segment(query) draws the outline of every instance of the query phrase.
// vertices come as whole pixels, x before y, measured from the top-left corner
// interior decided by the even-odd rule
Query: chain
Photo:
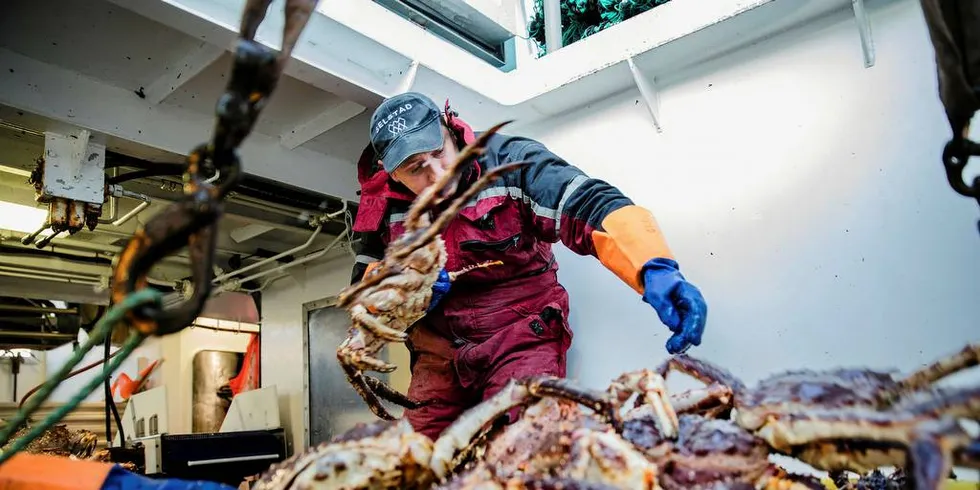
[[[224,200],[242,179],[242,171],[238,148],[251,131],[257,118],[274,90],[294,46],[316,5],[318,0],[286,0],[282,48],[279,53],[256,42],[254,36],[272,0],[249,0],[243,13],[230,80],[216,107],[216,123],[212,140],[193,149],[186,160],[181,199],[154,217],[135,233],[119,256],[113,275],[112,302],[118,302],[133,292],[148,287],[147,274],[161,260],[187,246],[191,265],[193,293],[181,302],[166,309],[151,305],[135,309],[127,315],[128,322],[145,335],[164,335],[176,332],[188,326],[202,309],[212,290],[213,262],[216,245],[217,223],[223,212]],[[207,178],[219,174],[219,179]]]
[[[202,309],[211,292],[217,225],[222,215],[224,200],[242,179],[242,172],[238,149],[250,132],[276,86],[298,40],[319,0],[286,0],[282,47],[279,53],[258,43],[254,38],[272,0],[248,0],[243,13],[230,79],[216,106],[216,122],[211,141],[195,147],[187,157],[181,199],[153,217],[134,233],[114,265],[111,296],[112,306],[102,317],[86,341],[0,431],[0,447],[4,446],[92,348],[103,343],[116,324],[126,321],[135,328],[111,363],[70,400],[0,454],[0,463],[7,461],[73,409],[92,392],[149,336],[175,333],[190,325]],[[165,309],[160,291],[149,287],[147,276],[156,263],[187,246],[189,250],[192,272],[193,294],[175,306]]]
[[[952,139],[945,147],[943,153],[943,163],[949,183],[954,190],[961,195],[975,199],[980,206],[980,175],[974,178],[972,184],[968,184],[964,175],[964,171],[970,158],[980,156],[980,144],[963,137],[958,137]],[[980,231],[980,221],[978,221],[978,231]]]

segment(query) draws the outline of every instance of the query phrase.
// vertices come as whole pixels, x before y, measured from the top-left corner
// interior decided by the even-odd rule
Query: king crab
[[[502,174],[522,167],[526,161],[494,167],[451,201],[432,221],[428,214],[446,200],[449,193],[454,193],[465,163],[483,154],[488,139],[502,127],[505,123],[493,127],[463,149],[456,160],[440,179],[417,196],[406,215],[403,233],[388,245],[383,259],[358,282],[343,290],[339,295],[338,306],[347,309],[352,320],[349,336],[337,349],[337,356],[348,380],[376,416],[385,420],[395,420],[380,402],[384,399],[406,408],[417,408],[425,402],[410,399],[376,378],[365,375],[363,371],[392,372],[397,367],[374,356],[389,342],[405,342],[410,327],[425,315],[431,300],[432,288],[447,260],[445,245],[439,234],[466,203],[487,185]],[[460,275],[475,269],[500,264],[493,260],[448,273],[451,281]]]
[[[513,408],[528,405],[547,396],[569,397],[587,404],[601,414],[614,414],[612,406],[603,396],[576,387],[566,380],[549,376],[540,376],[510,382],[497,394],[463,414],[434,441],[414,431],[405,419],[393,421],[382,420],[369,424],[361,424],[327,442],[311,448],[269,468],[253,486],[253,490],[317,490],[337,488],[354,489],[422,489],[447,480],[457,468],[460,453],[468,451],[486,425]],[[540,478],[521,479],[517,488],[556,488],[579,480],[573,476],[558,479]],[[586,486],[583,480],[578,488],[602,488]],[[615,425],[615,416],[608,419]]]
[[[22,451],[26,453],[51,455],[79,459],[89,459],[94,457],[98,438],[95,433],[84,429],[70,429],[64,424],[59,424],[48,429],[30,443]],[[25,426],[20,429],[10,438],[10,442],[3,448],[4,452],[18,439],[24,436],[31,430],[31,426]]]
[[[823,371],[801,370],[784,372],[764,379],[751,388],[720,366],[683,354],[674,356],[657,369],[665,377],[672,370],[681,371],[708,384],[711,394],[695,402],[700,407],[711,406],[712,398],[725,408],[716,414],[735,408],[734,421],[742,428],[760,437],[772,450],[793,457],[834,475],[847,471],[867,473],[881,466],[909,468],[917,489],[936,490],[954,463],[977,468],[977,445],[959,425],[959,419],[980,419],[980,387],[942,390],[930,387],[933,383],[960,370],[977,365],[980,360],[980,345],[970,345],[955,355],[936,362],[902,379],[895,379],[889,374],[867,369],[842,368]]]
[[[816,479],[798,475],[791,475],[769,461],[769,449],[765,441],[743,429],[730,420],[717,419],[694,413],[681,413],[678,417],[678,433],[676,437],[666,437],[657,427],[653,415],[647,406],[640,406],[631,411],[624,422],[623,437],[642,451],[657,464],[660,470],[660,483],[664,490],[762,489],[771,488],[810,490],[825,489]]]
[[[658,423],[667,433],[675,429],[676,420],[670,407],[663,403],[663,385],[654,382],[661,378],[647,379],[640,373],[627,373],[612,383],[606,393],[577,389],[554,390],[551,396],[542,398],[527,408],[519,419],[491,436],[482,438],[477,452],[483,453],[469,462],[439,489],[454,490],[477,488],[509,488],[527,481],[573,481],[577,488],[643,489],[658,490],[656,465],[621,436],[622,425],[618,409],[622,401],[635,394],[659,407],[655,412],[663,417]],[[505,398],[483,405],[483,417],[473,418],[473,424],[466,433],[475,433],[485,426],[508,412],[515,405]],[[590,409],[591,414],[581,410],[583,405]]]

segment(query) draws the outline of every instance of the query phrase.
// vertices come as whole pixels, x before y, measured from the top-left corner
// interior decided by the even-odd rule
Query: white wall
[[[530,134],[595,177],[612,182],[657,216],[687,277],[702,289],[709,305],[708,326],[701,346],[690,353],[721,363],[749,381],[785,368],[817,368],[845,364],[909,370],[980,339],[976,323],[980,315],[980,240],[976,223],[980,213],[975,203],[953,193],[946,181],[939,155],[950,133],[938,99],[933,57],[918,2],[907,0],[870,12],[877,58],[875,67],[864,69],[853,16],[838,16],[817,26],[790,32],[678,76],[659,87],[664,133],[657,134],[636,90],[549,121]],[[664,345],[669,333],[649,306],[596,261],[559,248],[560,278],[571,292],[574,338],[568,375],[599,388],[623,370],[654,366],[667,356]]]
[[[19,401],[25,394],[35,386],[44,382],[46,369],[45,362],[45,356],[35,354],[38,359],[31,361],[31,364],[21,362],[20,371],[17,377],[17,392],[14,399],[13,386],[13,377],[11,369],[11,362],[6,359],[0,362],[0,399],[4,402]]]
[[[71,342],[47,351],[33,351],[37,358],[33,364],[22,364],[17,382],[17,403],[30,390],[44,382],[61,368],[73,354]],[[151,362],[161,356],[159,339],[149,338],[123,362],[118,370],[113,373],[111,380],[113,381],[124,372],[134,379],[138,376],[138,364],[141,356]],[[103,365],[99,365],[62,383],[52,393],[47,402],[63,403],[82,390],[85,384],[101,374]],[[10,363],[6,360],[0,364],[0,400],[11,401],[13,380]],[[78,370],[103,358],[103,347],[97,346],[87,353],[72,370]],[[83,401],[87,402],[104,400],[104,393],[101,386],[88,395]],[[84,331],[80,331],[78,339],[80,344],[85,342],[88,337]],[[119,347],[113,346],[110,352],[115,352]],[[121,401],[117,393],[116,400]]]

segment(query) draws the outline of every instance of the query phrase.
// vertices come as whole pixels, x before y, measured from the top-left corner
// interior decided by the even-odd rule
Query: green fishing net
[[[671,0],[559,0],[561,13],[562,45],[566,46],[583,39],[604,29],[658,6],[666,3]],[[538,57],[545,55],[545,30],[543,0],[534,0],[534,13],[528,25],[528,35],[538,44]]]

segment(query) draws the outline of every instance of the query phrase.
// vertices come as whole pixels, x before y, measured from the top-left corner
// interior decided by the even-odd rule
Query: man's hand
[[[438,277],[432,288],[432,294],[429,306],[427,310],[427,313],[432,311],[438,304],[444,295],[449,291],[451,283],[449,275],[444,268],[440,272]]]
[[[646,263],[641,271],[644,284],[643,300],[649,304],[656,310],[661,321],[674,333],[666,344],[667,351],[671,354],[683,353],[693,345],[700,345],[706,320],[707,308],[701,292],[681,275],[677,261],[665,258],[656,258]]]

